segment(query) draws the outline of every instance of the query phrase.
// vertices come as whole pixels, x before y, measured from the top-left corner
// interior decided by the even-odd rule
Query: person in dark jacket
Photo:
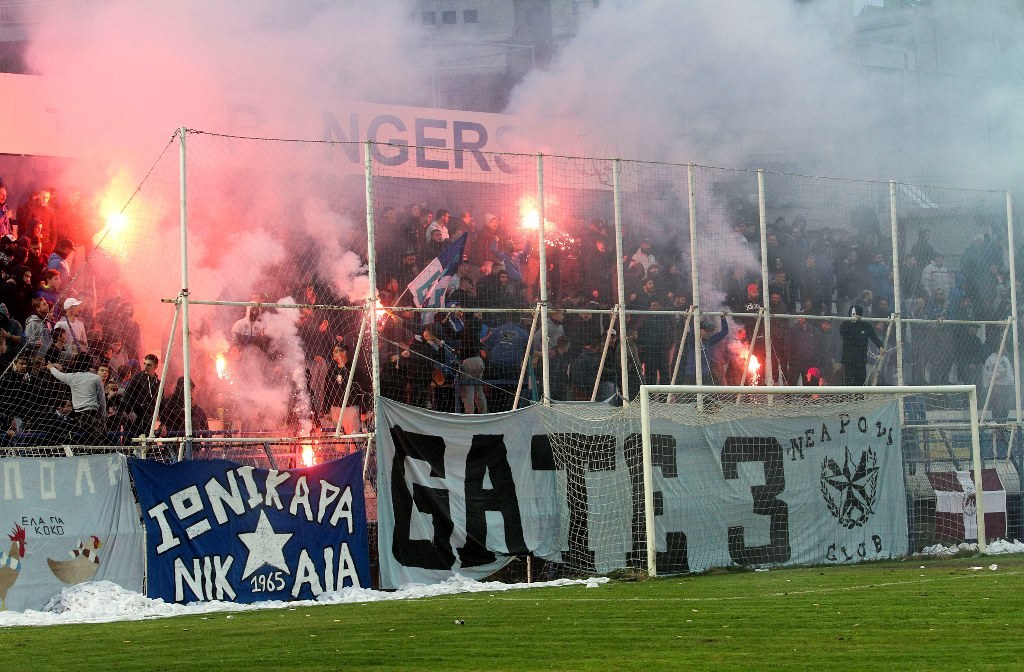
[[[885,350],[884,345],[872,326],[862,321],[864,310],[862,305],[853,305],[850,311],[853,321],[843,323],[840,328],[840,334],[842,342],[842,361],[844,373],[844,385],[860,386],[864,384],[867,377],[866,362],[869,341],[874,343],[878,349],[878,357],[884,356]]]

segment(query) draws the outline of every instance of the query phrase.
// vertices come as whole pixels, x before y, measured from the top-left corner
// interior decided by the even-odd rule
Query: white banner
[[[0,550],[0,606],[13,611],[40,610],[66,586],[91,581],[110,580],[133,592],[142,592],[144,560],[143,530],[133,496],[125,456],[116,454],[73,457],[39,458],[0,458],[0,531],[7,533]]]
[[[512,557],[531,553],[542,559],[600,573],[642,565],[646,556],[643,532],[641,453],[638,420],[599,423],[585,419],[589,405],[564,405],[556,412],[537,407],[496,415],[452,415],[423,411],[381,398],[378,439],[378,517],[382,588],[396,588],[409,582],[430,583],[461,575],[479,579],[493,573]],[[851,562],[900,556],[908,552],[907,525],[897,408],[893,402],[871,412],[771,419],[757,418],[696,428],[657,418],[652,424],[658,569],[663,572],[703,571],[712,567]]]

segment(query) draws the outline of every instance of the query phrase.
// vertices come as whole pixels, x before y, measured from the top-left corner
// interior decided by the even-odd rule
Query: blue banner
[[[170,465],[135,459],[129,462],[147,532],[148,597],[179,603],[216,600],[248,603],[260,601],[309,599],[350,586],[370,588],[368,543],[362,472],[361,452],[309,468],[286,470],[257,469],[225,460],[191,461]]]

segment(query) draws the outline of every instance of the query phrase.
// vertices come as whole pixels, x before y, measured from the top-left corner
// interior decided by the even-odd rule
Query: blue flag
[[[362,471],[362,452],[312,467],[288,470],[257,469],[225,460],[197,460],[168,465],[134,458],[129,463],[147,533],[147,596],[177,603],[218,600],[246,603],[270,600],[306,600],[350,586],[370,588],[369,554]]]
[[[424,268],[408,285],[408,289],[412,295],[415,307],[442,307],[442,298],[450,282],[451,277],[455,275],[462,260],[468,234],[464,233],[456,239]]]

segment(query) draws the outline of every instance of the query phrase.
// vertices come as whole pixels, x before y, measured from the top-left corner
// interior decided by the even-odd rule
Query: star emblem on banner
[[[242,577],[243,581],[266,564],[290,574],[282,549],[294,533],[276,533],[264,511],[261,511],[259,520],[255,531],[250,533],[241,533],[237,536],[241,542],[246,545],[249,551]]]
[[[832,515],[837,518],[840,524],[849,529],[864,525],[874,510],[879,472],[876,453],[870,448],[861,454],[859,460],[855,460],[847,446],[842,467],[830,457],[826,457],[822,464],[822,470],[820,486],[821,492]]]

